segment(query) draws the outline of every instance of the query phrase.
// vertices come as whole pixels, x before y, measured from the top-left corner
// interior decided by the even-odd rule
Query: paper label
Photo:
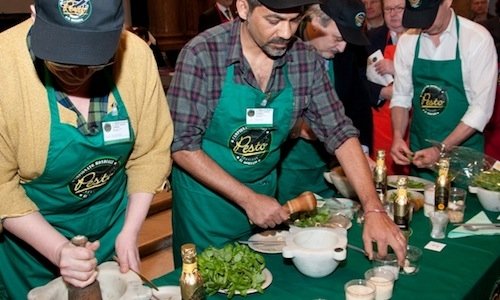
[[[268,126],[272,126],[273,124],[273,109],[271,108],[248,108],[246,111],[246,124],[249,125]]]
[[[430,241],[430,242],[426,244],[424,248],[430,250],[438,252],[441,252],[446,245],[446,244],[433,241]]]

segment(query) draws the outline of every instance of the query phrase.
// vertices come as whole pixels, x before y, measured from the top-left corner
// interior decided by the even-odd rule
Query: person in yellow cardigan
[[[0,87],[0,218],[3,228],[0,238],[0,299],[26,299],[30,289],[43,285],[60,275],[68,284],[83,288],[97,279],[96,265],[117,255],[123,273],[131,269],[139,271],[140,264],[137,246],[137,238],[154,193],[162,188],[171,169],[170,148],[173,132],[172,122],[154,58],[147,44],[134,34],[123,30],[123,9],[121,0],[92,1],[35,0],[36,16],[34,22],[30,19],[0,34]],[[85,247],[76,247],[69,242],[75,235],[85,235],[89,241]]]

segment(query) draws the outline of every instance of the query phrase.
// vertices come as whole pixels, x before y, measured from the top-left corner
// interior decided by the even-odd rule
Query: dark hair
[[[247,0],[249,11],[251,12],[253,11],[255,7],[260,6],[263,4],[259,2],[261,1],[255,0]]]

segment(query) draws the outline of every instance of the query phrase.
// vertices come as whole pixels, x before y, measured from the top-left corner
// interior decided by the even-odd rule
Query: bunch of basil
[[[235,243],[230,243],[219,249],[211,246],[205,249],[198,257],[198,267],[204,281],[205,288],[207,295],[212,295],[219,291],[226,293],[228,298],[232,298],[237,292],[245,297],[250,289],[254,289],[261,293],[263,292],[262,285],[265,280],[263,273],[265,266],[264,256],[252,250],[246,245]]]

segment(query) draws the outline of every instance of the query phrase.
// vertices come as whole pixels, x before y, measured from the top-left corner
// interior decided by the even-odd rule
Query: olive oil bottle
[[[405,175],[398,178],[397,187],[397,195],[393,205],[394,205],[394,221],[397,226],[402,230],[404,235],[408,238],[410,230],[410,202],[409,202],[407,189],[408,179]]]
[[[203,279],[198,271],[197,258],[196,248],[194,244],[189,243],[181,246],[182,266],[182,271],[180,279],[180,285],[182,300],[198,300],[205,299],[206,296],[203,284]]]
[[[387,192],[387,168],[385,164],[385,150],[377,150],[376,165],[374,171],[373,178],[375,186],[376,191],[378,195],[380,201],[384,204],[388,201],[386,200]]]
[[[438,175],[436,179],[435,190],[435,211],[445,211],[448,205],[449,195],[451,183],[449,177],[449,166],[450,162],[448,157],[442,157],[439,161],[439,166]]]

